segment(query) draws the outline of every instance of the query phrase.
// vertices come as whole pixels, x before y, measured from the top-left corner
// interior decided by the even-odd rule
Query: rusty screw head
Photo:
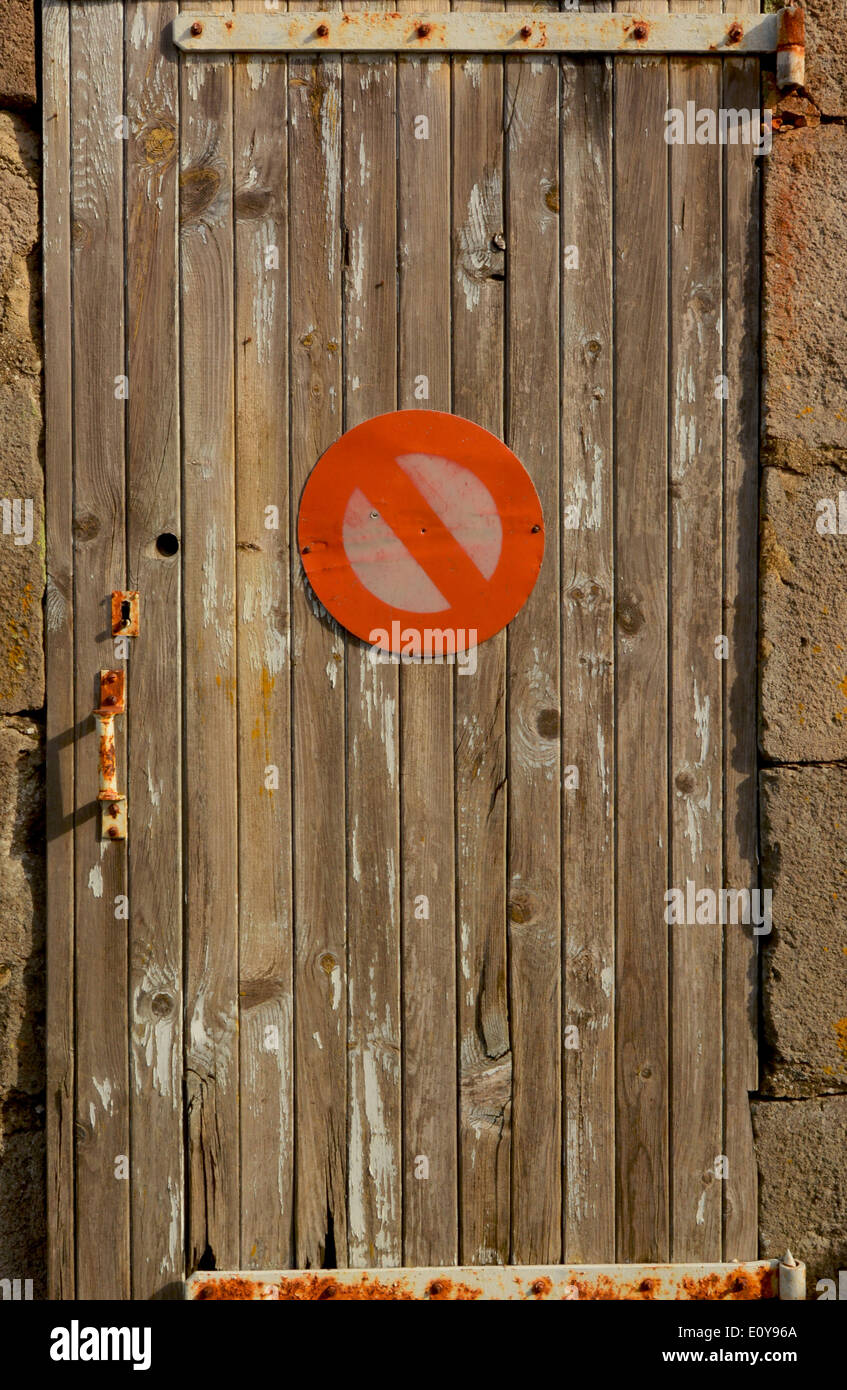
[[[743,28],[737,21],[732,23],[727,32],[728,41],[734,44],[739,42],[743,36]]]
[[[194,21],[190,27],[191,36],[198,37],[203,33],[203,24],[199,21]]]
[[[633,37],[638,40],[643,40],[647,38],[649,32],[648,25],[642,22],[637,22],[633,28]]]
[[[112,839],[116,839],[120,838],[120,836],[118,828],[114,826],[110,826],[107,831],[108,838]]]
[[[326,23],[322,23],[317,26],[316,33],[318,37],[324,38],[328,36],[329,32],[329,27]]]
[[[528,25],[523,25],[519,32],[522,39],[526,40],[530,38],[532,34],[532,26]]]
[[[443,1292],[443,1286],[441,1282],[435,1279],[429,1286],[427,1291],[430,1296],[437,1296]]]
[[[419,23],[416,28],[416,33],[417,37],[422,39],[427,37],[430,34],[432,26],[427,23]]]

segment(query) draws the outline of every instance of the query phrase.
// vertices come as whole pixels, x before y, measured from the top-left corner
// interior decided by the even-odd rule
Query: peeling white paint
[[[96,1077],[92,1076],[92,1083],[99,1096],[104,1112],[109,1115],[114,1114],[114,1103],[112,1095],[112,1086],[111,1081],[106,1077],[101,1083]]]

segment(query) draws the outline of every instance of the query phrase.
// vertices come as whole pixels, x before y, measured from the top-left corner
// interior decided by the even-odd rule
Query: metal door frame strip
[[[804,78],[804,11],[791,5],[775,13],[758,15],[686,14],[649,15],[566,12],[513,14],[458,11],[416,15],[382,12],[233,13],[183,12],[173,22],[174,45],[186,52],[324,52],[484,53],[663,54],[723,57],[745,54],[776,54],[778,87],[802,86]]]
[[[198,1271],[185,1282],[186,1300],[303,1301],[753,1301],[765,1300],[800,1301],[805,1299],[805,1266],[788,1253],[782,1258],[749,1262],[687,1264],[511,1266],[259,1271]]]

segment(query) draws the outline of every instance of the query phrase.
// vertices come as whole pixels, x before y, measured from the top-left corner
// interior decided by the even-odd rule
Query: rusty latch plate
[[[111,597],[111,630],[113,636],[135,637],[139,635],[139,591],[113,591]]]

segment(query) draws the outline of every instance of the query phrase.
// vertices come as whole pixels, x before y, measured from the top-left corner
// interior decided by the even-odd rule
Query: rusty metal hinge
[[[283,52],[418,53],[593,54],[628,55],[645,53],[729,57],[740,54],[776,54],[778,86],[802,86],[804,78],[804,11],[797,5],[769,14],[624,14],[568,12],[514,13],[460,11],[416,14],[388,12],[232,12],[218,13],[182,11],[173,21],[174,45],[187,52]]]
[[[639,1301],[760,1300],[802,1301],[805,1297],[805,1265],[788,1253],[782,1258],[730,1263],[542,1266],[510,1266],[347,1269],[195,1272],[185,1282],[185,1297],[190,1300],[267,1300],[290,1301],[398,1300],[561,1301],[626,1300]]]

